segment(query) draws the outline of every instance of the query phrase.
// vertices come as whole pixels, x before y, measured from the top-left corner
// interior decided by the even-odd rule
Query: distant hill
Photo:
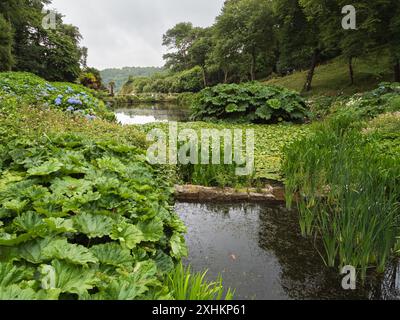
[[[120,69],[116,68],[111,68],[100,71],[101,76],[104,84],[107,85],[111,81],[115,81],[116,85],[116,91],[118,92],[122,87],[126,83],[130,76],[135,77],[148,77],[163,70],[163,68],[157,67],[125,67]]]

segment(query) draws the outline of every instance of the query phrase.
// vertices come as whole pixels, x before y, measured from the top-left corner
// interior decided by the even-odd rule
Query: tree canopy
[[[80,73],[80,63],[83,50],[79,45],[81,39],[81,35],[77,27],[70,25],[64,23],[62,15],[58,13],[50,13],[54,16],[55,28],[48,28],[45,23],[49,13],[44,8],[52,2],[49,0],[2,0],[0,3],[0,70],[28,71],[52,81],[75,81]]]
[[[249,81],[266,78],[275,74],[285,75],[296,70],[310,70],[304,85],[304,90],[311,90],[316,65],[340,56],[347,60],[349,65],[349,85],[355,82],[353,64],[354,59],[364,57],[372,52],[385,50],[390,55],[394,71],[394,79],[400,82],[400,2],[396,0],[357,0],[352,2],[355,12],[355,20],[356,28],[343,28],[342,21],[346,16],[344,9],[348,8],[348,0],[227,0],[212,26],[205,28],[196,27],[190,22],[180,23],[166,32],[163,38],[163,44],[169,51],[165,56],[166,68],[174,72],[189,70],[197,66],[201,67],[204,86],[226,83]]]

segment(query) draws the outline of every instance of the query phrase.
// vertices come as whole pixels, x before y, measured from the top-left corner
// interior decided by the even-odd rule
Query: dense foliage
[[[10,72],[8,73],[0,73],[0,94],[14,96],[23,103],[40,106],[45,106],[58,109],[73,114],[83,116],[90,120],[94,119],[97,116],[111,120],[114,119],[114,115],[108,111],[103,102],[94,97],[92,93],[85,88],[79,85],[68,83],[50,83],[38,77],[28,73],[20,73]]]
[[[291,204],[294,194],[298,193],[299,199],[300,224],[304,235],[317,237],[324,249],[324,260],[328,266],[354,265],[360,268],[364,277],[369,267],[376,267],[379,272],[383,272],[394,250],[398,250],[400,186],[400,151],[399,84],[382,84],[378,89],[366,94],[355,96],[346,103],[341,102],[333,106],[332,114],[325,121],[313,125],[310,135],[294,143],[286,149],[284,169],[289,204]]]
[[[157,73],[150,77],[146,77],[130,78],[124,85],[119,93],[122,95],[135,95],[143,93],[174,93],[197,92],[204,88],[204,85],[202,81],[202,70],[199,66],[194,68],[175,73],[165,72],[161,73]]]
[[[64,23],[62,17],[59,13],[44,10],[46,6],[50,4],[51,0],[2,0],[0,3],[0,71],[9,71],[11,70],[32,72],[50,81],[74,81],[80,75],[80,61],[84,50],[79,45],[81,38],[78,28]],[[54,22],[56,24],[48,28],[49,24]]]
[[[390,66],[378,71],[385,74],[390,72],[395,81],[400,81],[399,32],[400,18],[400,3],[396,0],[364,0],[351,3],[356,11],[356,30],[349,30],[342,27],[342,20],[345,16],[341,9],[350,4],[343,0],[232,0],[225,1],[222,10],[212,26],[203,28],[195,26],[189,22],[181,22],[165,32],[162,44],[169,50],[164,56],[166,69],[174,73],[180,73],[197,67],[201,71],[197,76],[197,80],[205,87],[221,83],[236,83],[287,75],[298,70],[309,70],[307,74],[301,76],[302,87],[306,92],[312,89],[314,76],[318,65],[337,57],[343,58],[347,67],[347,79],[341,85],[347,87],[358,82],[357,75],[362,76],[362,70],[358,70],[355,60],[373,54],[378,61],[388,56]],[[162,86],[153,86],[151,91],[172,92],[177,88],[172,86],[172,82],[163,82]],[[375,86],[378,81],[371,79]]]
[[[244,122],[267,123],[274,123],[288,121],[303,122],[308,115],[308,110],[305,102],[298,93],[283,88],[267,86],[256,83],[247,83],[243,84],[218,85],[214,87],[204,89],[199,95],[193,107],[193,111],[192,115],[193,119],[205,120],[210,119],[227,119],[240,120]]]
[[[101,78],[103,79],[104,84],[108,84],[111,82],[115,82],[115,91],[118,92],[120,91],[122,87],[129,79],[134,78],[149,77],[158,72],[162,72],[163,68],[153,67],[125,67],[120,69],[116,68],[112,68],[106,69],[100,71]]]
[[[178,132],[182,130],[191,129],[195,130],[200,138],[201,130],[205,129],[222,131],[223,130],[230,130],[232,133],[234,129],[247,130],[254,130],[255,138],[255,164],[254,173],[247,176],[236,176],[236,164],[228,165],[223,164],[217,165],[208,165],[194,164],[182,165],[175,168],[176,173],[175,178],[177,183],[189,183],[207,186],[226,187],[245,187],[261,185],[267,181],[279,182],[283,182],[284,178],[282,170],[282,165],[284,158],[284,148],[289,145],[305,136],[309,133],[309,127],[305,125],[279,124],[273,125],[239,124],[224,122],[219,123],[199,122],[188,122],[184,123],[179,123]],[[161,123],[144,125],[139,129],[148,132],[156,127],[168,134],[168,124]],[[224,139],[221,139],[221,153],[223,155]],[[245,144],[245,133],[243,137]]]
[[[182,234],[186,230],[177,216],[173,214],[168,203],[171,190],[169,186],[156,178],[152,169],[146,164],[144,156],[136,148],[110,141],[95,142],[74,134],[60,134],[33,141],[28,137],[22,137],[7,143],[2,143],[0,193],[2,227],[0,241],[1,250],[2,270],[14,270],[16,274],[10,274],[11,282],[2,283],[3,299],[9,294],[11,299],[19,291],[18,295],[36,292],[32,297],[57,297],[61,294],[74,294],[81,298],[117,299],[156,298],[165,293],[160,277],[173,268],[173,259],[180,259],[186,251]],[[50,273],[54,274],[55,283],[43,286]],[[37,279],[32,275],[39,273]]]
[[[147,144],[144,135],[134,127],[125,127],[97,118],[91,121],[54,107],[45,107],[42,93],[43,85],[51,89],[55,84],[48,84],[29,74],[9,74],[1,80],[7,79],[6,88],[0,87],[0,300],[65,299],[127,300],[138,299],[179,299],[185,294],[189,297],[223,299],[224,290],[220,282],[208,282],[202,274],[192,273],[178,264],[187,251],[182,234],[187,230],[172,208],[172,181],[158,168],[148,164],[145,155]],[[225,298],[232,299],[232,292],[228,289]],[[26,76],[26,81],[21,83],[21,75]]]

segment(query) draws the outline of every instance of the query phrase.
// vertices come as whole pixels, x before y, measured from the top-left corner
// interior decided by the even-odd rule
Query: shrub
[[[306,104],[299,94],[287,89],[263,85],[259,83],[247,83],[243,84],[226,84],[204,89],[200,92],[197,100],[194,105],[193,109],[192,118],[196,120],[231,119],[247,122],[266,123],[273,123],[287,121],[293,121],[302,122],[309,115]]]
[[[10,95],[16,97],[22,103],[38,106],[45,106],[59,109],[63,111],[87,117],[88,119],[92,119],[97,116],[110,120],[114,120],[114,115],[108,111],[103,102],[96,98],[90,90],[80,85],[65,83],[50,83],[30,73],[14,72],[9,72],[5,73],[0,73],[0,91],[3,91],[2,95]]]
[[[91,299],[149,299],[170,297],[163,281],[165,277],[174,267],[174,263],[187,253],[182,234],[186,229],[169,204],[171,189],[168,183],[164,182],[146,162],[142,150],[112,140],[97,141],[78,134],[51,134],[35,140],[27,136],[12,140],[3,140],[0,149],[0,276],[0,299],[57,299],[68,298]]]

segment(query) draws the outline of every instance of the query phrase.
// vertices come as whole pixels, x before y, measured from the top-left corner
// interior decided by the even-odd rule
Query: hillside
[[[316,69],[311,92],[305,94],[308,96],[315,96],[324,95],[333,96],[342,94],[349,95],[370,90],[376,87],[380,82],[389,81],[393,81],[393,74],[389,60],[386,56],[382,57],[374,57],[363,59],[354,59],[355,84],[351,86],[348,71],[348,65],[344,59],[338,58],[328,63],[320,65]],[[302,91],[307,76],[308,70],[300,71],[284,77],[274,78],[264,82],[269,85],[277,85],[298,91]]]
[[[118,92],[122,87],[126,83],[130,76],[135,77],[148,77],[158,72],[162,72],[162,68],[156,67],[125,67],[120,69],[114,68],[107,69],[100,71],[101,76],[104,84],[108,84],[111,81],[115,81],[116,85],[116,91]]]

